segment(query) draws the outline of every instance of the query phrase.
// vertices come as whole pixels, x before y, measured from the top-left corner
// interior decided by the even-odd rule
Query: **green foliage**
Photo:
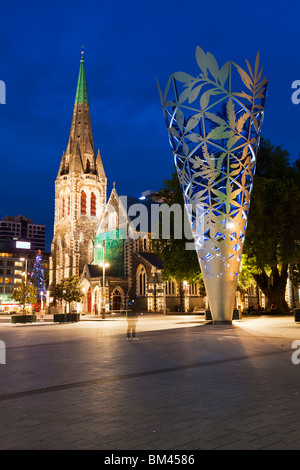
[[[184,233],[181,239],[174,238],[174,220],[171,212],[171,237],[167,240],[162,238],[161,234],[159,240],[153,240],[153,249],[160,257],[164,265],[163,272],[164,279],[174,279],[180,282],[185,280],[191,283],[199,281],[202,277],[195,249],[186,251],[186,243],[191,243],[192,240],[185,239]],[[184,227],[184,218],[185,210],[183,198],[177,175],[176,173],[173,173],[172,177],[163,181],[162,189],[158,193],[158,199],[171,206],[173,204],[180,204],[182,211],[182,227]]]
[[[254,182],[254,188],[252,196],[244,252],[256,260],[258,269],[270,268],[274,265],[293,263],[300,255],[300,192],[297,168],[290,165],[287,152],[278,147],[274,147],[267,141],[262,141],[258,157],[257,173]]]
[[[25,305],[28,304],[33,304],[37,302],[37,291],[35,287],[33,285],[29,284],[25,284],[25,282],[23,282],[23,283],[13,289],[11,296],[12,300],[13,300],[20,303],[22,307],[22,310],[25,311]]]
[[[54,298],[60,300],[64,300],[69,303],[70,302],[80,302],[83,295],[82,291],[79,284],[79,278],[75,276],[68,277],[70,278],[65,278],[59,283],[55,286],[54,293]]]
[[[257,268],[257,262],[255,258],[248,257],[247,255],[243,254],[242,257],[241,267],[239,275],[238,284],[238,290],[242,292],[244,292],[250,287],[253,282],[254,276],[258,274],[261,272],[259,268]]]
[[[296,287],[300,286],[300,261],[299,263],[295,263],[290,265],[289,268],[289,274],[292,284]]]
[[[252,273],[253,277],[267,297],[270,303],[274,303],[282,311],[288,312],[288,308],[284,298],[286,284],[288,273],[288,265],[296,262],[300,257],[300,164],[299,159],[293,166],[290,162],[288,153],[279,147],[275,147],[268,141],[262,139],[257,159],[257,170],[255,178],[245,242],[244,253],[248,255],[249,259],[254,260],[257,271]]]

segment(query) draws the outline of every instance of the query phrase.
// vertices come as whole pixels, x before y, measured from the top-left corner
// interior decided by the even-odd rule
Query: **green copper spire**
[[[81,57],[79,74],[77,87],[75,100],[75,104],[82,103],[84,103],[89,104],[88,99],[87,87],[86,80],[84,64],[83,53],[82,51],[82,57]]]

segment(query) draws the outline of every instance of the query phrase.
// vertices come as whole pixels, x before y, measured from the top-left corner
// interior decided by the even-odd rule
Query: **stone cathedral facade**
[[[68,144],[66,150],[63,154],[55,184],[55,210],[54,235],[51,247],[51,253],[49,269],[49,287],[54,286],[64,278],[74,275],[80,276],[86,263],[92,263],[94,254],[94,241],[99,222],[105,207],[106,201],[107,182],[99,150],[95,153],[85,72],[84,61],[82,55],[81,60],[71,126]]]
[[[123,232],[133,221],[129,214],[129,210],[135,204],[143,205],[149,210],[151,205],[157,203],[150,199],[120,196],[116,193],[115,185],[107,203],[107,182],[99,150],[95,153],[83,56],[80,62],[80,67],[68,145],[63,153],[55,183],[55,209],[54,232],[49,263],[49,277],[48,300],[51,304],[53,287],[63,279],[74,275],[79,277],[83,293],[82,302],[76,306],[78,312],[99,314],[102,308],[109,312],[127,309],[129,304],[139,311],[160,312],[164,309],[173,311],[179,308],[183,302],[186,310],[198,309],[204,305],[200,293],[200,287],[196,285],[191,286],[182,293],[182,287],[174,281],[162,282],[162,264],[158,256],[151,252],[151,242],[149,233],[138,231],[134,237],[123,236]],[[103,284],[103,269],[100,265],[104,258],[103,243],[105,247],[105,259],[109,264]],[[122,211],[122,223],[119,219]]]

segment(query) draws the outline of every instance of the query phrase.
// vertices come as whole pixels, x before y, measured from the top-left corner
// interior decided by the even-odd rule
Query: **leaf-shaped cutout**
[[[195,143],[201,142],[203,139],[201,135],[200,134],[192,133],[193,134],[188,134],[186,137],[191,141]]]
[[[164,101],[165,103],[166,99],[169,89],[172,77],[171,75],[168,80],[167,84],[165,88],[164,95]]]
[[[224,152],[222,154],[217,157],[217,167],[218,171],[220,171],[225,157],[226,157],[227,153],[225,152]]]
[[[259,124],[257,119],[256,116],[252,115],[252,120],[255,128],[258,133],[259,131]]]
[[[209,119],[216,123],[220,125],[227,126],[227,125],[226,121],[219,116],[218,116],[213,113],[209,112],[205,112],[205,116]]]
[[[180,137],[176,129],[172,127],[168,129],[169,131],[174,137],[178,137],[178,138]]]
[[[170,100],[165,103],[165,108],[176,106],[176,103],[174,101],[170,101]]]
[[[211,192],[217,196],[219,202],[224,202],[226,200],[227,196],[226,194],[221,191],[216,189],[212,187],[211,190]]]
[[[179,107],[178,107],[176,112],[175,119],[180,130],[181,130],[182,133],[183,131],[184,120],[184,116],[183,114]]]
[[[208,140],[219,140],[223,138],[224,132],[226,132],[226,127],[222,126],[219,126],[213,129],[209,133],[206,138]]]
[[[208,106],[211,93],[211,90],[206,90],[202,95],[200,101],[200,105],[202,110],[206,108]]]
[[[179,104],[183,103],[185,100],[189,98],[191,92],[191,88],[189,87],[182,91],[182,93],[180,95],[178,100]]]
[[[253,80],[251,78],[241,67],[236,64],[234,64],[236,67],[239,73],[242,80],[248,89],[252,92],[254,88]]]
[[[250,64],[248,60],[246,59],[245,59],[249,72],[253,80],[254,80],[254,75]]]
[[[234,135],[232,132],[232,135],[230,137],[227,142],[227,146],[228,150],[230,150],[236,142],[240,139],[240,135]]]
[[[187,83],[193,80],[194,78],[194,77],[187,73],[181,71],[179,72],[175,72],[173,75],[173,76],[177,81]]]
[[[196,52],[196,57],[197,63],[199,67],[206,76],[207,70],[207,58],[205,52],[198,46],[197,45]]]
[[[245,124],[247,120],[250,116],[246,111],[239,119],[237,123],[236,129],[238,133],[241,133]]]
[[[255,71],[254,75],[256,79],[258,76],[259,65],[260,59],[260,54],[258,50],[255,63]]]
[[[185,129],[185,133],[187,133],[193,129],[197,126],[202,116],[202,114],[200,113],[190,117],[186,125]]]
[[[230,62],[226,62],[222,67],[220,70],[218,78],[219,78],[220,83],[223,88],[224,86],[226,81],[229,75],[229,72]]]
[[[227,103],[227,114],[229,122],[229,127],[230,125],[231,129],[235,129],[236,125],[235,114],[234,104],[232,99],[230,96]]]
[[[208,52],[207,55],[207,65],[210,72],[215,79],[216,80],[217,80],[219,73],[219,69],[218,64],[215,58],[212,54]]]
[[[247,99],[249,101],[252,103],[253,99],[253,94],[252,96],[248,95],[247,95],[244,91],[240,93],[238,92],[232,93],[233,96],[235,96]]]
[[[204,84],[201,84],[193,89],[190,93],[188,97],[188,100],[189,104],[190,104],[195,101],[199,94],[203,85]]]
[[[187,144],[184,142],[182,144],[184,155],[187,156],[189,152],[189,148]]]

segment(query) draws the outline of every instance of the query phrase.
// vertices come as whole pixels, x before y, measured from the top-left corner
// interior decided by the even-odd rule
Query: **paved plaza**
[[[50,322],[22,325],[13,325],[4,319],[0,323],[0,340],[6,343],[6,364],[0,364],[0,414],[1,418],[0,449],[73,450],[173,450],[251,449],[300,449],[300,365],[292,363],[292,355],[300,357],[292,346],[293,341],[300,340],[300,324],[295,323],[293,317],[268,317],[246,318],[231,325],[214,325],[206,323],[203,317],[194,315],[162,316],[140,315],[138,323],[138,342],[126,341],[126,318],[107,319],[84,317],[79,323],[59,324]]]

